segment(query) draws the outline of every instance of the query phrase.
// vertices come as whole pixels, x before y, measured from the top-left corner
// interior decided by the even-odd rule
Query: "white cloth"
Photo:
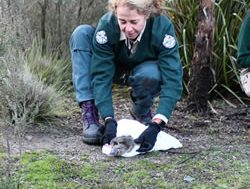
[[[116,137],[123,136],[131,135],[134,139],[138,138],[141,133],[148,127],[135,120],[123,119],[118,121],[117,132]],[[178,148],[182,147],[182,145],[179,140],[163,131],[159,131],[156,142],[152,150],[149,151],[152,151],[167,150],[171,148]],[[131,157],[140,154],[140,152],[135,151],[141,146],[139,145],[135,145],[133,149],[131,151],[126,153],[121,156],[126,157]],[[102,148],[102,152],[107,155],[110,156],[111,146],[109,145],[104,145]]]
[[[240,82],[242,90],[243,90],[248,97],[250,97],[250,68],[244,68],[246,69],[242,69],[240,73]]]

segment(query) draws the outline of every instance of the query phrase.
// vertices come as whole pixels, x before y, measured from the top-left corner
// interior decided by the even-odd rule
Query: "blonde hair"
[[[133,10],[133,9],[137,10],[139,14],[148,15],[146,16],[158,15],[162,12],[162,8],[163,6],[164,0],[109,0],[108,7],[109,10],[115,12],[116,12],[116,8],[119,6],[126,6]]]

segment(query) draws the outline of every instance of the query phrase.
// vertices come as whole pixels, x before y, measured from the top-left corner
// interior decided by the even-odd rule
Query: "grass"
[[[39,78],[47,85],[53,85],[54,88],[58,91],[65,94],[70,91],[72,91],[71,78],[71,63],[69,57],[70,56],[64,57],[62,57],[58,58],[58,54],[54,52],[55,53],[47,52],[43,54],[42,53],[42,41],[37,39],[34,39],[31,47],[27,52],[27,66],[30,72],[35,75]],[[48,39],[46,42],[48,45],[52,42]]]
[[[44,84],[41,80],[28,71],[24,65],[26,61],[25,57],[20,53],[16,53],[10,51],[0,60],[1,64],[0,73],[0,85],[1,89],[0,94],[0,119],[2,124],[6,126],[6,125],[13,126],[20,130],[24,130],[20,127],[26,127],[32,124],[55,123],[60,121],[59,117],[65,113],[63,113],[64,103],[64,99],[61,93],[55,90],[52,86],[48,86]]]
[[[247,156],[243,157],[244,158],[240,157],[242,154],[236,151],[232,152],[223,152],[219,149],[213,149],[209,151],[204,152],[190,161],[184,162],[186,163],[182,165],[178,165],[178,169],[184,170],[182,174],[185,175],[189,175],[194,178],[192,185],[192,187],[199,188],[246,188],[249,184],[249,179],[250,167]]]
[[[16,159],[12,159],[8,157],[3,148],[0,145],[0,189],[10,189],[17,188],[18,186],[18,176],[14,170],[15,170],[17,165],[16,163]]]
[[[249,1],[227,0],[219,0],[215,2],[215,21],[216,25],[214,37],[214,46],[212,54],[212,60],[210,64],[213,75],[212,87],[209,94],[213,99],[218,97],[224,99],[229,105],[233,105],[228,99],[232,98],[236,99],[238,102],[244,104],[242,92],[239,83],[239,73],[238,71],[239,67],[236,61],[237,55],[237,41],[241,20],[245,13],[250,7]],[[175,26],[178,39],[180,46],[179,50],[181,55],[184,71],[184,85],[186,93],[188,93],[188,87],[189,77],[193,55],[193,51],[197,26],[197,18],[198,6],[197,1],[191,0],[176,0],[167,2],[166,8]]]
[[[21,160],[21,168],[19,172],[21,176],[20,183],[20,188],[35,188],[39,189],[48,188],[69,188],[73,187],[78,184],[72,181],[81,175],[81,171],[79,167],[75,164],[64,161],[52,154],[42,153],[25,153]]]
[[[224,151],[218,147],[203,151],[195,155],[191,154],[167,154],[156,152],[130,159],[102,157],[93,161],[90,154],[83,153],[81,161],[65,160],[60,156],[48,151],[25,153],[17,157],[9,157],[4,150],[0,148],[0,189],[17,188],[31,188],[38,189],[42,188],[51,189],[94,188],[191,188],[245,189],[250,185],[250,166],[248,154],[237,149],[237,145],[240,145],[242,141],[247,140],[247,136],[240,136],[240,140],[234,141],[234,149]],[[58,91],[70,89],[70,81],[71,73],[69,59],[58,59],[56,55],[46,54],[42,56],[39,41],[34,41],[33,47],[26,54],[27,60],[26,64],[28,74],[16,72],[17,68],[24,64],[23,57],[13,56],[2,59],[0,71],[1,75],[0,108],[1,119],[9,119],[5,111],[13,113],[9,120],[0,123],[6,123],[10,124],[14,122],[24,121],[23,125],[28,125],[25,123],[38,124],[40,119],[47,120],[57,118],[58,109],[49,109],[53,107],[59,108],[61,104],[57,92],[45,89],[47,85],[55,85]],[[247,6],[239,1],[231,1],[219,0],[216,5],[218,26],[215,34],[216,47],[213,54],[214,58],[213,67],[215,84],[212,90],[219,96],[229,92],[238,96],[232,88],[237,82],[237,67],[235,63],[236,45],[236,37],[241,18]],[[174,20],[180,43],[180,49],[185,69],[190,69],[190,63],[192,56],[192,45],[194,40],[196,25],[197,2],[193,0],[177,1],[170,2],[182,7],[178,9],[171,8],[170,13]],[[218,128],[210,127],[207,134],[218,136]],[[5,66],[18,65],[16,67],[4,70],[2,64],[6,62]],[[7,53],[7,49],[0,50],[2,56]],[[194,115],[191,120],[198,121]],[[25,90],[15,90],[19,87]],[[18,80],[7,80],[13,78]],[[124,95],[129,91],[124,91]],[[37,77],[38,81],[33,78]]]
[[[85,153],[83,160],[80,164],[63,160],[59,157],[49,152],[44,152],[24,153],[20,161],[20,167],[17,174],[19,181],[19,188],[33,188],[38,189],[46,188],[50,189],[59,188],[65,189],[78,188],[172,188],[215,188],[224,189],[247,188],[250,183],[250,166],[248,156],[236,150],[228,152],[224,152],[217,148],[202,152],[191,159],[189,154],[177,155],[170,155],[166,154],[167,161],[161,161],[157,157],[160,152],[148,154],[143,157],[136,158],[128,163],[127,158],[108,158],[95,162],[89,161]],[[185,181],[184,178],[193,178]]]

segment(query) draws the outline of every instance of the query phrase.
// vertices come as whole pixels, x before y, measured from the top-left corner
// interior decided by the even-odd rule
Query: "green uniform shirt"
[[[97,26],[93,39],[93,53],[91,65],[92,83],[95,100],[96,105],[100,113],[102,118],[110,116],[114,116],[114,111],[112,101],[112,88],[113,78],[115,71],[115,61],[125,65],[130,69],[144,61],[149,60],[158,60],[161,74],[162,83],[161,88],[159,105],[156,113],[161,114],[169,118],[177,102],[181,98],[182,92],[182,67],[179,55],[177,42],[173,26],[169,19],[164,16],[155,16],[147,20],[146,27],[137,48],[135,53],[129,56],[124,40],[120,42],[120,30],[116,16],[110,12],[107,12],[100,20]]]
[[[240,30],[238,41],[238,54],[237,61],[242,68],[245,68],[250,67],[250,10],[246,15],[242,23]]]

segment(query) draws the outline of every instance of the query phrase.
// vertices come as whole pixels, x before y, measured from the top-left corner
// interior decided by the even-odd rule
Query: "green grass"
[[[18,178],[17,173],[13,171],[16,169],[16,160],[14,159],[13,158],[11,162],[11,160],[5,152],[4,149],[1,148],[1,145],[0,148],[0,189],[10,189],[17,188]]]
[[[73,181],[76,177],[81,177],[81,170],[78,165],[64,161],[52,154],[42,153],[25,153],[21,160],[21,168],[19,172],[21,176],[20,184],[22,188],[33,188],[40,189],[48,188],[46,189],[53,188],[73,188],[79,184]]]
[[[240,88],[239,81],[239,73],[238,71],[239,67],[236,61],[237,55],[237,41],[241,20],[250,6],[250,2],[245,0],[240,1],[236,0],[219,0],[215,2],[215,21],[214,46],[212,54],[212,60],[210,65],[213,76],[212,87],[210,91],[210,95],[213,99],[218,97],[223,99],[231,105],[228,99],[233,97],[240,103],[244,104],[242,99],[243,94]],[[194,0],[176,0],[174,1],[170,1],[166,3],[166,9],[174,24],[180,46],[179,50],[181,55],[184,71],[184,86],[187,94],[189,89],[188,90],[189,75],[193,56],[193,52],[197,27],[198,2]]]
[[[205,152],[191,160],[186,162],[183,164],[177,166],[178,169],[183,171],[181,174],[182,176],[189,175],[195,179],[192,184],[192,187],[197,188],[245,188],[249,185],[250,173],[250,166],[247,155],[243,156],[243,158],[241,153],[236,151],[232,152],[223,152],[218,149],[215,149]]]
[[[58,188],[62,189],[81,188],[172,188],[211,188],[226,189],[247,188],[250,183],[250,168],[249,157],[245,154],[237,150],[224,152],[219,149],[219,147],[202,152],[194,157],[190,154],[182,154],[170,155],[166,154],[165,161],[160,160],[162,156],[161,152],[153,153],[139,157],[135,157],[133,160],[125,158],[112,158],[108,157],[104,159],[93,162],[88,155],[84,155],[81,163],[67,162],[56,155],[48,152],[43,152],[25,153],[20,160],[20,166],[16,177],[19,178],[19,188],[33,188],[38,189],[46,188],[50,189]],[[194,179],[188,182],[183,179],[188,176]]]

